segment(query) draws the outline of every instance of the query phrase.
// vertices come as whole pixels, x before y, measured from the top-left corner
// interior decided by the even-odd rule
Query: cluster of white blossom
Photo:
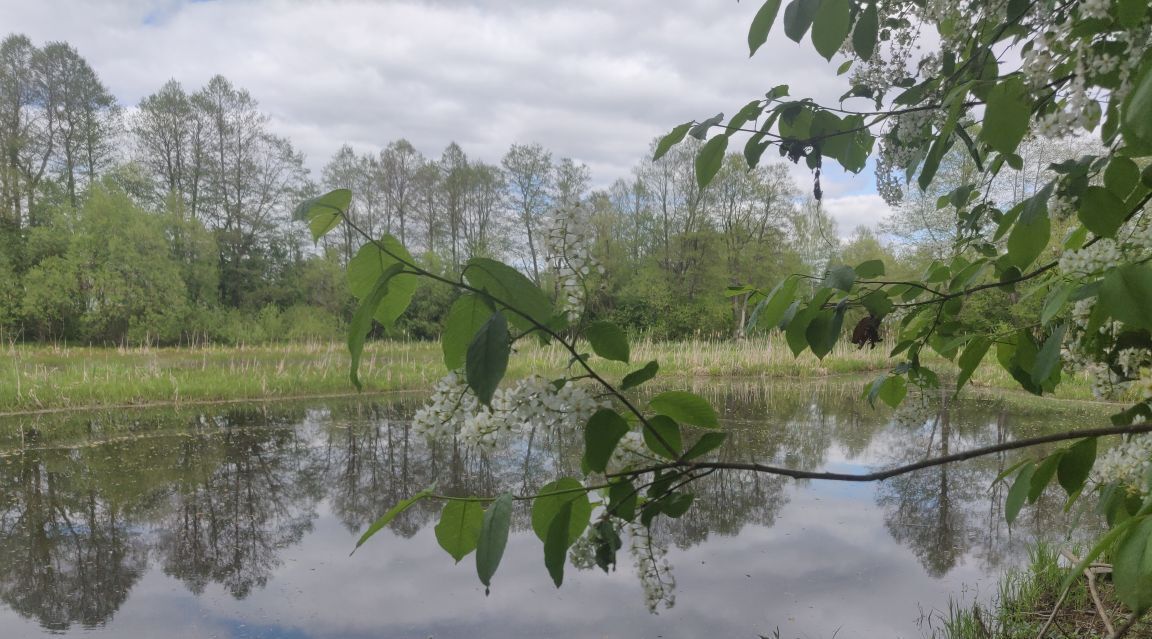
[[[1119,265],[1124,256],[1118,244],[1110,238],[1106,238],[1082,249],[1064,251],[1059,260],[1059,269],[1067,275],[1078,276],[1095,274]]]
[[[586,281],[593,271],[603,272],[603,268],[592,255],[594,237],[588,214],[578,202],[559,206],[546,221],[545,231],[546,247],[549,263],[556,273],[560,307],[574,316],[582,311],[586,300]]]
[[[594,543],[588,534],[584,534],[572,546],[569,551],[569,561],[572,566],[579,570],[588,570],[596,565],[596,549]]]
[[[1084,371],[1088,376],[1094,396],[1100,398],[1115,398],[1134,389],[1139,400],[1152,399],[1152,353],[1144,348],[1126,348],[1115,352],[1114,343],[1126,329],[1121,323],[1113,321],[1102,322],[1093,333],[1087,331],[1097,299],[1091,297],[1076,301],[1070,312],[1070,326],[1062,350],[1062,358],[1068,371]],[[1081,249],[1066,250],[1059,259],[1058,266],[1063,275],[1077,279],[1096,277],[1120,265],[1152,258],[1152,223],[1145,215],[1127,222],[1117,234],[1117,239],[1105,238]]]
[[[671,566],[667,559],[667,548],[653,539],[649,528],[637,523],[630,523],[627,527],[630,540],[630,551],[634,559],[634,567],[644,589],[646,607],[654,614],[661,603],[669,610],[675,603],[675,579],[671,571]]]
[[[1029,48],[1023,53],[1021,70],[1029,86],[1034,90],[1055,85],[1058,89],[1054,108],[1037,119],[1037,133],[1051,139],[1074,135],[1078,131],[1093,131],[1098,125],[1107,103],[1119,103],[1130,89],[1132,75],[1149,43],[1150,31],[1147,23],[1130,28],[1116,28],[1105,33],[1086,35],[1075,35],[1068,30],[1078,22],[1053,20],[1033,37]],[[1076,8],[1081,19],[1108,18],[1114,0],[1081,0]],[[1116,73],[1119,82],[1101,79]]]
[[[1062,193],[1055,193],[1049,201],[1048,205],[1049,215],[1055,219],[1066,219],[1077,213],[1076,204],[1074,199]],[[1073,232],[1070,229],[1069,233]]]
[[[1078,8],[1081,19],[1104,19],[1109,17],[1109,11],[1112,4],[1112,0],[1082,0]]]
[[[439,438],[455,435],[464,443],[490,449],[497,447],[512,437],[526,434],[535,428],[547,428],[556,432],[575,432],[581,429],[594,412],[605,405],[582,386],[569,381],[559,387],[539,376],[533,376],[517,382],[510,387],[498,389],[493,396],[490,406],[483,406],[468,386],[463,374],[459,371],[450,373],[436,383],[431,399],[413,416],[413,425],[416,432],[430,438]]]
[[[1093,297],[1076,301],[1071,310],[1069,330],[1061,350],[1061,358],[1067,371],[1085,373],[1088,377],[1093,396],[1100,399],[1117,397],[1128,387],[1129,381],[1110,367],[1104,354],[1099,350],[1099,342],[1112,343],[1123,326],[1117,322],[1104,322],[1094,334],[1089,334],[1087,330],[1096,301]]]
[[[1103,453],[1097,461],[1093,470],[1095,481],[1101,484],[1117,482],[1126,487],[1130,493],[1144,495],[1147,491],[1149,470],[1152,466],[1152,434],[1145,433],[1132,436],[1129,440]]]
[[[619,441],[607,466],[608,472],[618,472],[645,461],[650,461],[650,454],[643,439],[642,433],[638,431],[628,431]]]

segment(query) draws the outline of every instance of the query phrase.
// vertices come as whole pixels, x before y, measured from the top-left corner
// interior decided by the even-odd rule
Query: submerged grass
[[[348,355],[343,342],[319,342],[250,347],[157,348],[99,348],[62,345],[38,346],[9,343],[0,359],[0,412],[84,407],[353,394],[348,377]],[[736,341],[704,340],[661,342],[643,338],[632,343],[632,365],[596,360],[597,370],[612,380],[650,360],[658,360],[664,378],[785,378],[798,379],[887,370],[897,362],[887,357],[891,344],[861,350],[842,342],[822,361],[808,352],[794,358],[781,335]],[[361,375],[367,392],[428,389],[445,371],[438,342],[370,342],[362,361]],[[559,346],[524,343],[510,361],[509,377],[516,378],[535,373],[560,375],[571,363],[569,353]],[[1015,388],[1015,381],[987,365],[976,374],[972,384],[1000,388]],[[1090,399],[1087,383],[1074,379],[1062,386],[1058,398]],[[929,362],[939,370],[950,370],[950,362]]]
[[[998,591],[989,605],[950,603],[949,610],[923,616],[920,622],[926,637],[933,639],[1034,639],[1039,636],[1093,639],[1105,639],[1109,634],[1093,603],[1086,579],[1082,578],[1075,580],[1061,601],[1062,587],[1067,568],[1061,565],[1061,555],[1054,546],[1040,543],[1030,551],[1030,561],[1026,567],[1007,571],[998,584]],[[1097,577],[1097,588],[1102,605],[1115,626],[1122,626],[1127,613],[1115,599],[1111,584],[1105,574]],[[1148,637],[1152,632],[1152,623],[1147,618],[1137,622],[1127,637]],[[1055,608],[1057,614],[1048,622]]]

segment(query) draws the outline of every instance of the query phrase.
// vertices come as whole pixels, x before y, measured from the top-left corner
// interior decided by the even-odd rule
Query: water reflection
[[[214,585],[238,601],[273,584],[289,550],[302,543],[327,516],[345,530],[347,550],[358,533],[395,502],[434,482],[449,494],[490,494],[506,489],[529,493],[558,474],[578,471],[581,439],[539,432],[515,446],[484,455],[447,441],[431,443],[413,435],[407,420],[417,402],[410,398],[392,402],[335,402],[322,406],[293,404],[192,413],[141,412],[118,415],[48,416],[0,423],[0,603],[49,631],[117,625],[113,618],[145,575],[158,572],[179,581],[188,592],[201,597]],[[748,385],[697,389],[721,408],[731,440],[719,453],[724,460],[774,462],[807,469],[847,469],[899,464],[1033,434],[1040,428],[1059,429],[1084,417],[1082,411],[1042,412],[1001,401],[938,402],[922,415],[895,420],[889,410],[873,410],[858,401],[858,385],[772,386]],[[998,456],[906,475],[854,494],[869,495],[882,511],[885,531],[914,554],[928,575],[941,578],[970,558],[986,573],[1019,556],[1026,539],[1061,530],[1064,518],[1059,497],[1050,491],[1038,508],[1026,510],[1012,536],[1001,523],[1002,494],[988,489],[991,480],[1011,459]],[[713,474],[696,485],[696,504],[682,519],[660,522],[652,541],[684,551],[717,538],[735,538],[748,528],[770,529],[790,502],[806,503],[826,489],[748,471]],[[424,501],[390,523],[391,532],[406,540],[435,521],[440,505]],[[526,510],[515,513],[514,528],[530,528]]]

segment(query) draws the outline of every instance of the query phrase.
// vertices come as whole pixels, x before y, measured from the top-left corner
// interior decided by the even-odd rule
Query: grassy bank
[[[1105,639],[1111,635],[1092,596],[1087,578],[1082,577],[1074,581],[1065,594],[1061,586],[1067,572],[1058,550],[1046,545],[1040,545],[1032,550],[1030,563],[1026,568],[1010,570],[1002,577],[996,594],[989,605],[954,606],[948,611],[925,616],[921,621],[926,635],[932,639],[1034,639],[1038,637],[1073,637],[1085,639]],[[1130,613],[1115,599],[1109,576],[1103,573],[1094,577],[1099,605],[1114,629],[1124,625]],[[1126,637],[1152,637],[1152,621],[1146,616],[1133,624]]]
[[[0,369],[0,412],[111,405],[206,401],[347,394],[354,392],[348,379],[348,355],[343,342],[325,342],[236,348],[212,347],[191,349],[139,348],[102,348],[8,344]],[[663,378],[803,378],[882,371],[894,365],[883,346],[864,351],[843,343],[821,362],[808,352],[795,359],[781,337],[730,341],[657,342],[640,339],[632,347],[632,366],[597,360],[597,369],[617,381],[624,373],[650,360],[659,360]],[[367,348],[360,371],[367,392],[428,389],[444,372],[439,344],[428,342],[373,342]],[[568,353],[560,348],[531,344],[521,347],[510,362],[509,376],[515,378],[537,372],[547,375],[559,373],[569,364]],[[986,366],[975,375],[975,385],[1012,388],[1016,382],[997,368]],[[1091,398],[1086,383],[1072,379],[1057,396],[1075,399]],[[950,370],[948,362],[938,361],[939,370]]]

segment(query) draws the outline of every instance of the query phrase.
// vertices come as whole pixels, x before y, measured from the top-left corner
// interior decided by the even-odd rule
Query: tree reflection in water
[[[578,474],[582,440],[539,431],[520,444],[485,455],[448,441],[429,442],[413,435],[407,420],[419,402],[412,398],[392,403],[336,401],[321,408],[288,404],[272,409],[256,407],[202,415],[151,412],[38,419],[35,424],[0,422],[0,602],[51,630],[107,624],[152,564],[198,595],[215,583],[238,600],[269,584],[286,549],[298,543],[311,531],[322,505],[353,536],[400,499],[436,482],[440,492],[456,495],[531,492],[561,473]],[[938,403],[927,418],[910,424],[894,421],[890,411],[860,404],[857,384],[789,386],[777,383],[695,388],[719,406],[731,439],[719,452],[724,460],[772,462],[814,470],[841,460],[872,466],[904,463],[1034,433],[1040,422],[1053,429],[1078,416],[1026,415],[995,402]],[[941,577],[969,555],[993,569],[1033,534],[1061,529],[1061,497],[1049,491],[1041,508],[1027,509],[1011,536],[1002,525],[1000,488],[988,492],[989,483],[1010,458],[991,457],[897,477],[879,485],[875,493],[891,537],[912,550],[930,575]],[[679,520],[660,520],[651,543],[683,549],[703,543],[711,536],[735,536],[748,525],[771,527],[800,483],[750,471],[712,474],[695,485],[695,506]],[[440,504],[425,500],[390,523],[392,532],[408,539],[437,518]],[[530,529],[527,508],[515,509],[514,529]],[[30,442],[13,431],[31,427],[51,435]]]

